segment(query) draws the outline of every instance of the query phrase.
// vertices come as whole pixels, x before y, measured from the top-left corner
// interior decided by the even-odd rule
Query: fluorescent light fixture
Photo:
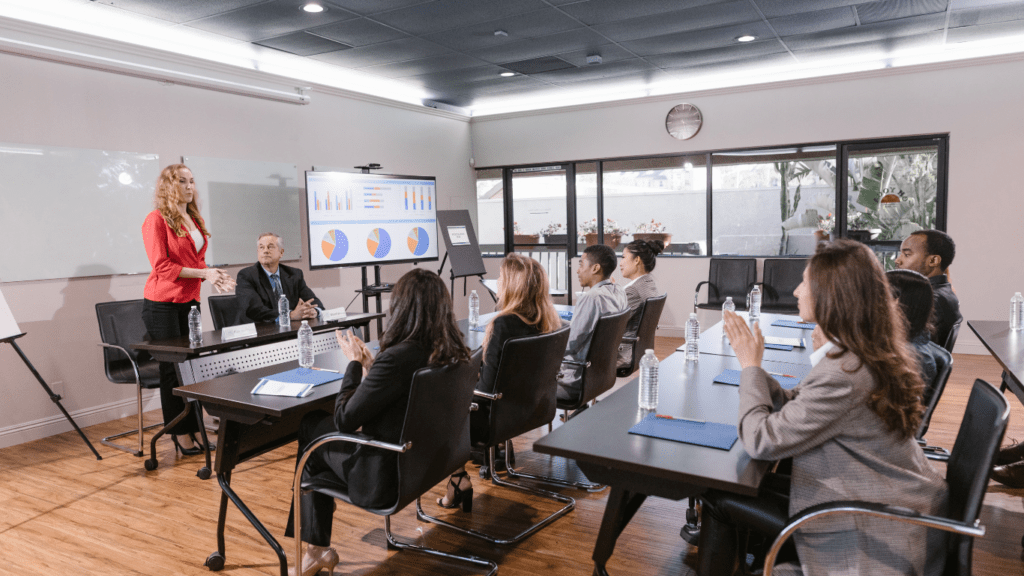
[[[743,35],[736,38],[736,41],[741,42],[750,42],[756,39],[756,37],[752,35]]]
[[[310,2],[304,5],[302,8],[305,12],[312,13],[320,13],[325,11],[325,9],[322,5],[315,3]]]
[[[501,73],[500,76],[505,77],[510,77],[515,76],[515,73],[510,71],[506,71]]]

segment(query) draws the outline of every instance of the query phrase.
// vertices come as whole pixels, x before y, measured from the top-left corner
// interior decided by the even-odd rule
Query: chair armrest
[[[634,336],[623,336],[622,339],[621,339],[623,343],[634,343],[638,342],[639,338]]]
[[[708,295],[710,301],[710,292],[713,288],[717,297],[718,291],[717,286],[709,281],[702,281],[698,283],[695,289],[694,300],[694,306],[693,311],[697,313],[698,299],[699,295],[699,291],[702,285],[707,284],[708,286]]]
[[[584,363],[576,361],[562,359],[562,364],[566,364],[579,367],[581,368],[585,368],[589,367],[591,363],[589,361]]]
[[[500,393],[492,394],[484,392],[478,390],[474,390],[474,396],[478,396],[492,401],[500,400],[503,395]]]
[[[863,501],[835,501],[809,507],[790,518],[789,522],[775,540],[765,559],[763,576],[771,576],[777,555],[785,541],[802,525],[815,519],[837,514],[860,514],[933,528],[973,537],[985,536],[985,527],[980,525],[980,518],[969,524],[942,517],[923,514],[913,509]]]
[[[129,361],[133,369],[135,376],[135,384],[141,386],[141,379],[138,367],[136,362],[132,355],[124,348],[118,345],[103,343],[97,344],[102,347],[117,350],[125,354]]]

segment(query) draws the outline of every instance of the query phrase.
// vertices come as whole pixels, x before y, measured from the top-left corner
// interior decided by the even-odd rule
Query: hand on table
[[[339,345],[342,351],[350,361],[358,361],[363,365],[364,376],[368,373],[369,369],[373,362],[373,357],[369,350],[360,338],[351,334],[348,330],[337,330],[335,334]]]
[[[731,345],[742,368],[754,366],[761,367],[764,351],[764,339],[760,330],[758,321],[754,323],[752,332],[743,318],[733,312],[723,311],[724,330],[730,341]]]
[[[308,301],[304,301],[300,298],[297,304],[290,314],[290,318],[294,320],[310,319],[314,319],[318,317],[318,311],[316,307],[312,305],[313,300],[312,298]]]

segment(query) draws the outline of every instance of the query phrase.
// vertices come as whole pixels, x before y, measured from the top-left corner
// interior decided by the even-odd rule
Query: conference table
[[[710,488],[756,497],[761,481],[773,463],[751,459],[738,439],[728,451],[632,434],[627,431],[650,413],[638,407],[639,379],[634,380],[535,443],[533,448],[536,452],[573,459],[589,480],[609,485],[611,489],[592,557],[595,563],[594,575],[607,576],[606,563],[611,556],[617,539],[649,495],[676,500],[698,495]],[[687,362],[682,352],[676,352],[661,362],[659,372],[659,402],[655,413],[679,418],[735,425],[738,417],[739,387],[712,382],[725,369],[740,370],[739,361],[722,346],[710,347],[712,352],[705,351],[705,338],[702,334],[700,360]],[[803,379],[811,369],[810,361],[804,362],[804,351],[795,350],[782,355],[785,360],[766,360],[761,364],[764,370]],[[770,332],[781,336],[810,338],[810,330],[774,327]],[[765,315],[761,324],[764,329],[776,319],[798,320],[795,316]],[[713,342],[721,337],[721,322],[705,331]]]
[[[765,348],[764,360],[800,364],[809,364],[813,350],[811,339],[813,325],[809,328],[802,329],[771,325],[777,321],[784,321],[801,322],[798,316],[766,313],[762,313],[759,320],[759,324],[762,334],[766,337],[802,338],[804,342],[804,348],[795,347],[792,351]],[[734,353],[724,334],[723,323],[719,321],[701,333],[699,348],[701,353],[736,357]],[[749,312],[736,312],[740,316],[749,321]]]
[[[1024,346],[1024,331],[1014,331],[1010,329],[1007,321],[987,321],[971,320],[967,324],[1002,368],[1002,389],[1010,389],[1019,400],[1024,404]]]

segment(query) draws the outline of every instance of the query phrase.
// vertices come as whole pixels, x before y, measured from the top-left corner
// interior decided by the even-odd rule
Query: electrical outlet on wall
[[[48,383],[52,391],[63,398],[64,394],[64,381],[55,381]]]

